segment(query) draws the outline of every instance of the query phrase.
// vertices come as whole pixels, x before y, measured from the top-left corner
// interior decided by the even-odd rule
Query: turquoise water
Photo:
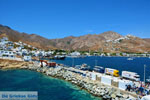
[[[83,90],[80,90],[77,86],[73,85],[70,83],[63,80],[58,79],[50,77],[47,76],[37,72],[26,70],[13,70],[1,71],[0,69],[0,91],[38,91],[39,96],[39,100],[99,100],[100,98],[95,97]],[[126,70],[136,72],[141,76],[141,80],[143,80],[143,71],[144,73],[143,67],[145,63],[147,65],[146,70],[146,77],[147,79],[150,75],[150,59],[148,58],[134,58],[134,60],[130,61],[127,60],[127,57],[87,57],[85,58],[74,58],[74,65],[83,64],[81,63],[86,63],[92,67],[96,66],[95,65],[95,60],[97,60],[97,65],[101,65],[99,66],[114,68],[120,70],[120,73],[122,70]],[[67,58],[64,60],[58,60],[55,62],[66,64],[64,65],[72,66],[72,58]]]
[[[73,85],[70,83],[63,80],[50,77],[37,72],[26,70],[10,70],[4,71],[0,70],[0,91],[38,91],[39,99],[37,100],[100,100],[100,98],[95,97],[90,94],[84,90],[80,90],[77,86]]]

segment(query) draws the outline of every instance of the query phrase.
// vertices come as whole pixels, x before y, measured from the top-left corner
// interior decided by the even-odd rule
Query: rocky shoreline
[[[50,67],[52,68],[45,67],[41,68],[38,63],[39,62],[25,62],[6,60],[1,60],[0,58],[0,68],[3,69],[13,69],[11,68],[27,69],[37,71],[45,74],[52,77],[59,78],[63,79],[72,83],[78,86],[82,89],[86,90],[90,93],[95,96],[100,97],[105,100],[125,100],[129,99],[132,100],[136,100],[136,97],[131,96],[131,94],[124,91],[122,91],[114,87],[102,84],[100,82],[91,80],[90,78],[86,77],[84,77],[78,74],[71,71],[70,72],[70,68],[65,67],[61,66],[59,66],[55,68]]]
[[[11,69],[22,68],[26,68],[28,66],[33,66],[34,63],[32,62],[27,62],[14,60],[4,59],[0,59],[0,69]]]
[[[130,96],[132,95],[126,94],[118,89],[117,88],[113,88],[113,87],[102,84],[101,83],[96,81],[92,81],[92,80],[86,77],[84,77],[78,74],[74,73],[70,71],[67,68],[61,67],[57,68],[49,68],[49,69],[45,71],[46,70],[42,70],[42,72],[43,72],[47,75],[54,77],[61,78],[72,83],[73,84],[77,85],[78,86],[82,89],[88,90],[87,91],[95,96],[97,96],[103,98],[105,100],[125,100],[131,98],[133,99],[131,100],[134,100],[134,97]]]

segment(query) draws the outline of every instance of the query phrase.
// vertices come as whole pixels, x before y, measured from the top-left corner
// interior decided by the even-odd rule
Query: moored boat
[[[57,55],[53,57],[55,58],[53,59],[60,60],[64,60],[66,57],[63,55]]]
[[[76,69],[85,70],[90,70],[90,66],[86,65],[88,64],[83,64],[81,65],[76,65],[75,67]]]
[[[127,60],[133,60],[133,58],[127,58]]]
[[[104,67],[99,66],[95,66],[93,69],[93,71],[101,73],[104,73],[105,72]]]
[[[150,79],[146,79],[146,82],[149,83],[150,83]]]

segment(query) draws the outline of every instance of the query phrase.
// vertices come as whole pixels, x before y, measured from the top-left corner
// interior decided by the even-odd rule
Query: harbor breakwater
[[[3,69],[16,68],[27,69],[36,71],[46,74],[46,75],[54,77],[63,79],[72,83],[78,86],[82,89],[84,89],[88,91],[90,93],[94,95],[102,98],[108,100],[124,100],[128,99],[135,100],[137,99],[135,98],[128,93],[127,93],[124,91],[122,91],[114,87],[105,85],[100,83],[101,82],[94,81],[86,77],[84,77],[80,75],[77,73],[72,72],[71,73],[70,68],[62,67],[64,66],[59,66],[55,68],[51,68],[45,67],[41,68],[38,64],[37,62],[20,62],[7,60],[3,60],[3,62],[1,59],[0,63],[0,67]],[[4,63],[3,64],[7,62],[7,63],[12,62],[9,64],[18,63],[20,64],[20,67],[7,67],[8,65],[6,64],[2,66],[2,63]]]

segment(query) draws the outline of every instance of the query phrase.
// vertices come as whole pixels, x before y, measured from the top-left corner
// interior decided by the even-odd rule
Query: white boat
[[[83,65],[76,65],[75,67],[76,69],[85,70],[89,70],[90,68],[91,67],[86,64],[81,64]]]
[[[133,58],[127,58],[127,60],[133,60]]]
[[[145,79],[147,80],[145,81],[150,83],[150,79]]]
[[[74,58],[79,58],[81,56],[73,56],[69,55],[65,57]]]

